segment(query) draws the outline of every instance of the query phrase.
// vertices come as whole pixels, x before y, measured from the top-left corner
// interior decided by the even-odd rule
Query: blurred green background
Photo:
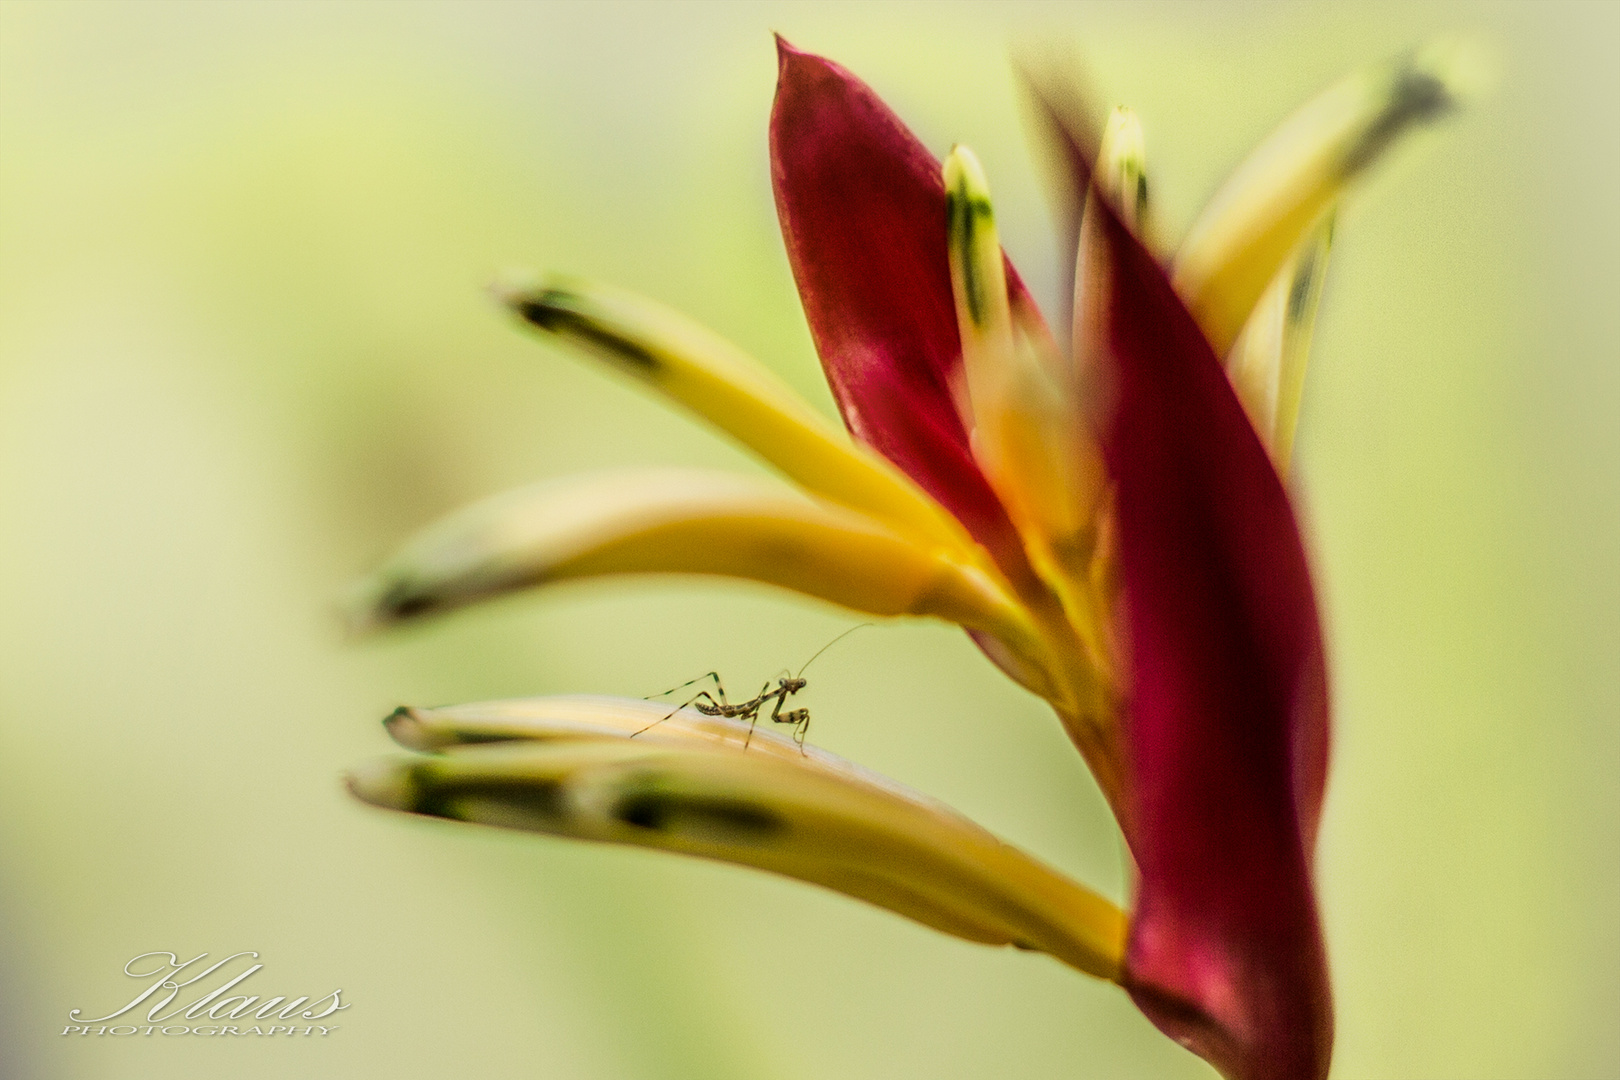
[[[36,3],[5,0],[0,18],[0,1073],[54,1080],[233,1077],[898,1078],[1213,1076],[1151,1028],[1120,993],[1037,957],[967,945],[832,894],[727,866],[388,816],[349,801],[337,781],[345,766],[389,749],[378,721],[391,707],[553,692],[652,693],[714,667],[743,685],[801,661],[854,619],[798,598],[734,584],[661,580],[556,589],[376,642],[344,642],[332,603],[346,583],[417,526],[475,497],[544,476],[649,461],[757,469],[718,437],[514,328],[480,290],[502,266],[566,268],[658,296],[738,341],[829,411],[773,220],[765,142],[777,30],[867,78],[937,152],[965,140],[990,170],[1007,245],[1044,298],[1055,293],[1058,258],[1009,73],[1009,44],[1072,41],[1103,96],[1143,115],[1158,204],[1173,236],[1254,140],[1331,78],[1438,32],[1471,31],[1497,52],[1495,95],[1382,168],[1343,218],[1308,387],[1298,470],[1334,647],[1338,744],[1320,864],[1339,1009],[1338,1078],[1592,1078],[1620,1076],[1620,434],[1620,207],[1620,8],[1615,5],[1062,4]],[[1111,820],[1053,719],[947,627],[909,623],[869,632],[820,659],[807,697],[818,743],[941,797],[1014,842],[1120,896],[1121,862]],[[258,990],[351,1000],[326,1040],[59,1037],[69,1010],[122,1003],[125,961],[147,950],[224,954],[259,951]]]

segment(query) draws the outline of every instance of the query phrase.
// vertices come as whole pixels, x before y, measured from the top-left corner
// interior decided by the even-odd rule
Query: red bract
[[[1136,815],[1133,849],[1140,874],[1127,961],[1126,986],[1154,1022],[1232,1075],[1250,1080],[1325,1076],[1331,1051],[1333,1012],[1311,878],[1311,854],[1323,799],[1328,747],[1326,669],[1309,570],[1287,494],[1212,351],[1157,264],[1111,215],[1105,215],[1115,283],[1109,307],[1116,401],[1103,440],[1116,490],[1131,677],[1127,725]]]
[[[1124,983],[1153,1022],[1234,1078],[1265,1080],[1325,1076],[1331,1049],[1331,1002],[1311,878],[1311,855],[1323,794],[1328,742],[1325,662],[1308,565],[1287,493],[1210,346],[1159,265],[1105,205],[1098,214],[1111,272],[1106,346],[1100,356],[1112,400],[1099,434],[1114,488],[1125,663],[1118,687],[1131,846],[1140,871]],[[953,512],[1015,582],[1030,575],[1025,544],[977,463],[953,393],[960,383],[961,349],[947,253],[946,200],[938,163],[871,90],[839,66],[780,43],[781,70],[771,130],[773,181],[789,257],[822,362],[848,426]],[[1016,275],[1008,274],[1008,292],[1024,293]]]
[[[831,61],[797,50],[778,38],[780,73],[770,130],[773,185],[786,248],[816,347],[840,410],[852,433],[889,459],[957,517],[1012,578],[1029,573],[1016,530],[971,454],[967,431],[952,399],[962,388],[962,357],[946,250],[946,195],[938,162],[871,89]],[[1025,291],[1015,274],[1009,274],[1009,291]]]

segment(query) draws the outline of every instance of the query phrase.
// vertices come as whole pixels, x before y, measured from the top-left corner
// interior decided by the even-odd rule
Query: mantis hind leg
[[[727,708],[723,688],[718,687],[718,678],[716,677],[717,687],[720,697],[718,702],[708,691],[702,691],[655,721],[632,733],[629,737],[633,738],[665,722],[683,709],[696,704],[699,711],[709,715],[724,715]],[[709,703],[707,707],[697,703],[703,699],[707,699]]]
[[[699,709],[709,715],[725,715],[730,708],[722,682],[717,672],[712,671],[643,700],[656,700],[707,680],[714,680],[714,694],[703,689],[659,719],[632,733],[629,737],[633,738],[645,732],[671,718],[679,711],[703,699],[708,700],[712,712],[699,704]]]
[[[714,680],[715,691],[722,703],[726,702],[726,697],[722,682],[717,672],[712,671],[655,695],[650,696],[642,700],[653,700],[664,697],[708,679]],[[681,707],[685,707],[684,703]]]

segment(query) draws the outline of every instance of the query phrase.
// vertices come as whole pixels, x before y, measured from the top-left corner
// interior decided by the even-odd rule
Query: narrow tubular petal
[[[681,469],[644,469],[567,478],[496,496],[454,514],[415,539],[357,590],[353,614],[358,625],[376,625],[452,608],[519,589],[573,579],[632,573],[679,573],[720,575],[781,586],[870,615],[933,615],[990,633],[1044,671],[1049,666],[1024,616],[988,575],[896,534],[870,518],[734,474]]]
[[[988,185],[980,164],[969,149],[958,145],[947,158],[943,176],[947,191],[949,267],[973,420],[971,448],[1029,547],[1066,543],[1082,530],[1089,509],[1079,489],[1076,409],[1060,365],[1043,353],[1044,323],[1027,331],[1022,322],[1034,308],[1020,304],[1018,324],[1008,298],[1003,260]],[[1032,551],[1037,568],[1043,560]]]
[[[1270,448],[1280,470],[1286,475],[1292,456],[1314,328],[1325,281],[1334,231],[1334,220],[1331,216],[1313,237],[1309,238],[1293,264],[1286,299],[1283,305],[1281,344],[1278,361],[1276,416]]]
[[[949,263],[973,420],[971,448],[1020,533],[1030,564],[1061,605],[1065,636],[1077,635],[1085,653],[1071,667],[1078,702],[1096,687],[1095,669],[1105,663],[1100,620],[1089,586],[1094,511],[1102,486],[1101,459],[1075,400],[1070,373],[1038,312],[1025,295],[1009,303],[1004,268],[987,181],[975,156],[959,145],[948,158],[942,174],[947,191]],[[1106,726],[1098,710],[1087,710],[1099,726]]]
[[[409,750],[434,753],[462,746],[509,742],[549,742],[597,739],[621,740],[629,738],[718,750],[725,749],[755,753],[838,774],[867,785],[888,788],[906,799],[943,810],[943,804],[838,756],[757,725],[730,718],[704,714],[676,694],[641,700],[601,695],[558,695],[474,703],[434,708],[401,707],[383,721],[392,739]],[[685,689],[689,692],[715,687],[704,677]]]
[[[859,768],[818,749],[728,718],[703,714],[676,694],[645,700],[596,695],[563,695],[491,701],[433,708],[401,707],[383,721],[391,737],[403,747],[422,752],[436,752],[460,746],[519,741],[548,742],[587,739],[620,739],[632,737],[747,750],[785,758],[835,761],[851,770]],[[687,688],[694,698],[698,689],[714,690],[705,676]]]
[[[1174,282],[1219,356],[1227,352],[1268,284],[1304,239],[1316,227],[1350,181],[1380,157],[1403,134],[1452,110],[1472,87],[1474,54],[1460,46],[1432,45],[1351,76],[1305,105],[1260,145],[1221,188],[1187,235],[1175,260]]]
[[[757,725],[705,714],[692,706],[699,690],[713,692],[715,685],[706,674],[684,686],[646,700],[595,695],[562,695],[483,702],[433,708],[401,707],[383,721],[394,741],[411,750],[434,753],[462,746],[509,742],[553,742],[574,740],[630,738],[763,754],[842,775],[866,785],[890,788],[902,797],[944,810],[943,805],[872,771],[815,747],[774,732],[763,717]]]
[[[814,494],[882,519],[900,532],[967,556],[974,544],[954,518],[883,459],[855,445],[757,361],[680,313],[633,294],[577,279],[554,277],[532,287],[500,288],[501,299],[533,328],[586,350],[684,406],[727,433]]]
[[[1261,299],[1227,358],[1227,370],[1252,423],[1267,446],[1279,471],[1286,475],[1292,451],[1312,335],[1330,254],[1333,224],[1331,216],[1284,265]]]
[[[1126,107],[1118,107],[1113,111],[1105,128],[1098,150],[1098,161],[1095,175],[1097,186],[1118,210],[1120,217],[1145,244],[1149,244],[1150,200],[1145,161],[1145,141],[1142,127],[1134,112]]]
[[[754,867],[834,889],[970,941],[1040,950],[1089,975],[1116,978],[1126,929],[1124,915],[1110,902],[1010,846],[932,800],[852,767],[709,744],[616,738],[463,747],[438,756],[378,762],[350,774],[349,789],[366,802],[390,809],[581,839],[650,847]],[[644,701],[630,704],[637,719]]]
[[[1131,686],[1126,732],[1135,806],[1130,837],[1140,876],[1124,982],[1153,1022],[1239,1080],[1305,1080],[1326,1076],[1333,1041],[1330,992],[1312,882],[1312,857],[1326,771],[1328,733],[1325,658],[1307,560],[1287,495],[1205,337],[1155,261],[1111,212],[1097,219],[1110,253],[1114,283],[1108,309],[1113,407],[1103,443],[1116,486],[1116,519]]]
[[[1014,581],[1029,574],[1017,532],[971,453],[967,428],[955,402],[964,378],[946,243],[946,199],[939,163],[867,86],[837,64],[798,50],[778,39],[780,71],[770,130],[773,188],[788,255],[817,350],[849,430],[904,471],[962,522]],[[1015,296],[1026,291],[1009,267],[1006,287]]]

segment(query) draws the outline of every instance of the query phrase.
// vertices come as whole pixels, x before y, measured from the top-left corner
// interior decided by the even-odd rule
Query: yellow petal
[[[510,492],[470,506],[423,532],[357,589],[351,607],[357,627],[385,624],[537,585],[613,574],[674,573],[719,575],[777,585],[870,615],[933,615],[995,636],[1043,671],[1051,667],[1020,608],[980,569],[956,561],[943,549],[925,547],[888,529],[884,524],[769,483],[729,473],[655,467],[571,477]]]
[[[1228,372],[1253,424],[1270,451],[1279,471],[1286,474],[1290,461],[1308,358],[1311,338],[1329,257],[1333,229],[1331,216],[1281,269],[1262,297],[1227,359]]]
[[[1023,535],[1038,565],[1045,550],[1071,542],[1088,524],[1096,477],[1082,472],[1084,437],[1061,358],[1037,312],[1026,305],[1009,302],[1002,254],[988,188],[981,166],[969,148],[957,146],[943,166],[949,213],[949,260],[973,422],[973,452]]]
[[[840,891],[967,940],[1044,951],[1084,973],[1110,979],[1118,976],[1126,926],[1124,915],[1112,903],[999,840],[940,804],[857,768],[720,746],[621,738],[463,747],[439,756],[377,762],[351,773],[348,785],[360,799],[385,808],[575,838],[655,848],[755,867]]]
[[[1306,236],[1316,228],[1347,184],[1409,130],[1449,112],[1475,88],[1478,57],[1464,46],[1441,42],[1348,77],[1304,106],[1258,147],[1223,186],[1188,233],[1177,256],[1173,276],[1178,290],[1220,356],[1227,352],[1265,289]]]
[[[896,786],[894,781],[820,749],[774,732],[763,713],[757,725],[705,714],[690,706],[698,689],[714,689],[706,677],[668,698],[632,699],[594,695],[563,695],[482,702],[435,708],[400,707],[384,721],[391,737],[405,748],[432,753],[462,746],[521,741],[546,742],[632,738],[761,753],[811,767],[828,769],[880,787]],[[1110,745],[1098,741],[1098,732],[1088,719],[1069,714],[1061,719],[1097,774],[1099,783],[1112,799],[1124,788]],[[922,798],[908,789],[897,788],[907,798]]]
[[[721,338],[677,312],[634,294],[575,279],[554,277],[536,286],[498,288],[500,298],[532,327],[588,351],[681,404],[730,435],[811,492],[887,522],[896,531],[930,545],[947,547],[963,558],[980,559],[978,547],[949,513],[881,457],[851,442],[845,433],[810,407],[766,368]]]
[[[436,752],[461,746],[519,741],[540,742],[636,738],[749,751],[808,763],[828,761],[849,768],[859,768],[816,748],[760,727],[719,716],[705,715],[674,694],[672,698],[634,699],[596,695],[559,695],[491,701],[434,708],[400,707],[384,721],[390,736],[403,747],[422,752]],[[695,681],[690,692],[705,688],[714,689],[707,679]]]
[[[890,787],[910,799],[926,798],[841,757],[777,732],[768,721],[768,706],[757,724],[703,713],[679,696],[637,699],[598,695],[556,695],[473,703],[433,708],[400,707],[383,722],[391,737],[403,747],[430,754],[459,747],[504,742],[548,742],[633,739],[715,750],[743,751],[792,762],[806,768],[821,769],[879,787]],[[714,684],[706,679],[696,680],[686,693],[694,697],[698,688],[713,690]]]

